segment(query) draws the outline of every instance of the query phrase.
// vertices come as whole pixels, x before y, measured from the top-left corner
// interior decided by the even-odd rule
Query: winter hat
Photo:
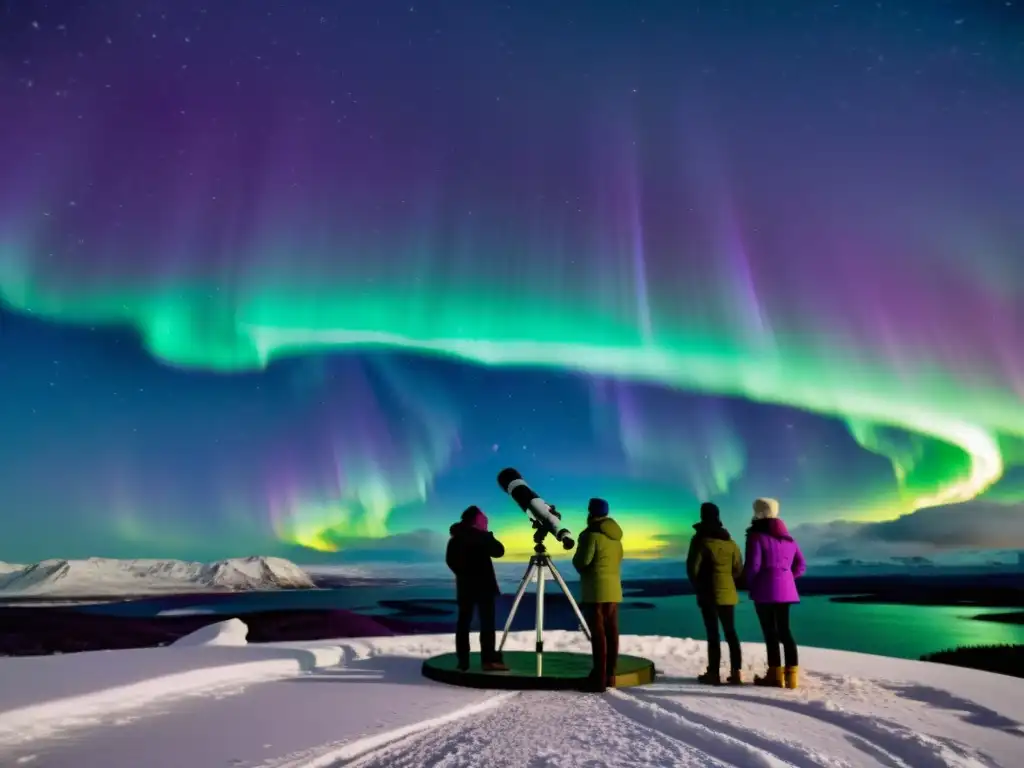
[[[779,503],[776,499],[770,498],[758,498],[753,502],[754,519],[774,519],[779,517]]]
[[[609,505],[607,501],[601,498],[590,498],[588,505],[588,513],[591,518],[598,518],[607,516],[609,513]]]
[[[478,506],[474,505],[467,508],[462,514],[462,521],[472,527],[481,531],[486,531],[488,526],[488,519],[482,510]]]
[[[701,504],[700,511],[700,519],[702,523],[717,525],[720,524],[720,510],[714,503],[706,502]]]

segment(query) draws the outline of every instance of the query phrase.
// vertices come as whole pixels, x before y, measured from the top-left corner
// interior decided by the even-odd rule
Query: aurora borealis
[[[635,557],[674,557],[701,500],[715,500],[738,531],[756,495],[778,496],[792,524],[853,522],[821,555],[903,544],[914,550],[1024,548],[1024,82],[1021,9],[1010,2],[875,3],[470,2],[111,2],[87,7],[11,0],[0,14],[0,495],[6,523],[0,560],[100,554],[204,557],[269,551],[338,561],[429,557],[464,506],[479,503],[518,549],[530,538],[521,513],[495,486],[496,471],[513,465],[578,528],[589,495],[608,497]]]

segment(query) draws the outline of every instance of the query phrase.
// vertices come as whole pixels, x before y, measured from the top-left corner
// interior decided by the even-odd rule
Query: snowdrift
[[[110,595],[136,595],[158,593],[202,591],[239,591],[314,588],[315,584],[306,572],[288,560],[272,557],[251,557],[239,559],[229,559],[206,564],[174,560],[123,560],[100,558],[90,558],[86,560],[49,560],[23,567],[0,566],[0,596],[25,596],[92,597]]]
[[[173,646],[184,647],[207,646],[220,646],[239,647],[247,645],[248,626],[238,618],[233,618],[228,620],[208,625],[174,641]]]

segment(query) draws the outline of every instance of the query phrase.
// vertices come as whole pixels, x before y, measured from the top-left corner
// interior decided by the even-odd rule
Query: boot
[[[721,685],[720,673],[718,669],[713,670],[709,668],[708,670],[698,676],[697,681],[703,684]]]
[[[764,677],[755,676],[753,685],[765,687],[774,687],[781,688],[785,687],[784,667],[768,667]]]
[[[785,687],[788,689],[794,689],[798,688],[799,666],[786,666],[784,670]]]
[[[509,671],[509,667],[500,661],[493,660],[484,663],[482,666],[484,672],[502,672]]]
[[[608,687],[608,681],[604,676],[599,675],[592,671],[587,677],[583,683],[582,690],[587,692],[600,693],[604,693]]]
[[[740,670],[732,670],[727,680],[727,684],[732,685],[743,685],[742,674]]]

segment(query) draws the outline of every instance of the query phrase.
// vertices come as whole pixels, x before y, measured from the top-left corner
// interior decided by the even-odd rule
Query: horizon
[[[999,551],[991,553],[980,553],[978,558],[967,557],[930,559],[921,557],[907,558],[896,557],[874,561],[842,559],[834,561],[810,561],[811,570],[806,577],[813,579],[817,575],[830,578],[840,575],[891,575],[917,572],[939,575],[968,571],[1012,572],[1024,568],[1024,551]],[[366,561],[358,563],[304,562],[298,560],[290,562],[313,576],[389,580],[394,578],[409,579],[451,579],[452,575],[443,561],[403,562]],[[623,561],[623,580],[686,580],[685,559],[642,559],[625,557]],[[280,558],[276,555],[233,555],[213,561],[197,561],[179,558],[162,558],[141,556],[120,558],[99,556],[80,558],[49,557],[30,563],[18,563],[0,560],[0,566],[11,568],[26,568],[46,562],[86,562],[92,560],[119,562],[165,562],[172,561],[207,564],[222,561]],[[519,579],[528,563],[528,557],[521,559],[504,557],[493,561],[500,580]],[[567,568],[564,561],[572,557],[569,552],[564,558],[552,558],[567,582],[577,581],[579,576],[571,566]],[[988,559],[979,559],[984,554]]]

